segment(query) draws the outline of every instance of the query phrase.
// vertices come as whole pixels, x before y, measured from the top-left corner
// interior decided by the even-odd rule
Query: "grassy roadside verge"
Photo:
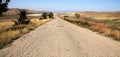
[[[94,21],[82,20],[83,19],[79,20],[73,19],[74,20],[70,19],[64,19],[67,21],[77,25],[81,27],[83,27],[91,30],[99,33],[105,36],[111,37],[112,39],[120,41],[120,27],[119,29],[120,26],[111,24],[106,22],[98,22]]]
[[[14,22],[10,22],[0,23],[0,49],[7,45],[13,41],[17,39],[21,36],[31,31],[32,30],[33,30],[41,25],[42,25],[47,22],[53,19],[45,19],[41,20],[37,19],[32,19],[30,23],[27,25],[14,25]]]

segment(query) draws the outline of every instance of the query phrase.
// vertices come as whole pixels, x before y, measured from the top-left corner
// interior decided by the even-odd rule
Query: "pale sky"
[[[9,2],[9,7],[12,8],[24,8],[37,10],[41,10],[54,11],[120,11],[120,0],[11,0],[10,4]]]

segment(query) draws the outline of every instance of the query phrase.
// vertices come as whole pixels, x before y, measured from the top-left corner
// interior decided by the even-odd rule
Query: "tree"
[[[25,9],[19,9],[19,15],[18,13],[19,17],[19,19],[18,17],[16,22],[15,20],[15,23],[16,25],[21,24],[29,24],[30,20],[27,18],[27,14]]]
[[[78,20],[80,18],[80,14],[76,13],[75,16]]]
[[[53,18],[54,16],[55,15],[51,12],[49,13],[48,14],[49,18]]]
[[[47,19],[47,13],[45,11],[42,15],[43,20],[44,19]]]
[[[2,13],[7,11],[8,9],[8,3],[11,1],[9,0],[5,0],[5,2],[2,1],[4,0],[0,0],[0,18],[2,15]]]

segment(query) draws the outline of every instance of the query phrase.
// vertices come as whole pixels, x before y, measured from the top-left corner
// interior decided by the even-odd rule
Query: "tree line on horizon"
[[[54,13],[50,12],[46,13],[48,12],[44,12],[44,14],[43,12],[40,19],[45,19],[50,18],[54,18]]]
[[[16,25],[23,24],[29,24],[30,20],[30,19],[27,18],[27,11],[24,9],[19,9],[18,14],[19,16],[16,21],[14,21]],[[40,21],[41,19],[54,18],[54,14],[52,12],[46,13],[48,12],[46,12],[42,13],[42,15],[40,17]]]

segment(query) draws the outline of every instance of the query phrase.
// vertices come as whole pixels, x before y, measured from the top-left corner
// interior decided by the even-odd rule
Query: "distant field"
[[[86,17],[94,19],[103,20],[120,20],[120,12],[77,12],[78,13],[82,16],[80,17]],[[71,12],[67,13],[67,14],[71,16],[75,14],[76,12]]]
[[[103,35],[110,37],[112,37],[112,39],[119,40],[120,42],[120,12],[76,12],[79,13],[81,17],[78,19],[75,17],[75,12],[69,12],[71,13],[67,13],[63,14],[66,16],[66,15],[70,17],[64,18],[64,17],[62,14],[60,17],[65,19],[63,20],[65,20],[72,23],[77,25],[81,27],[83,27],[89,29],[93,31],[95,31]]]

